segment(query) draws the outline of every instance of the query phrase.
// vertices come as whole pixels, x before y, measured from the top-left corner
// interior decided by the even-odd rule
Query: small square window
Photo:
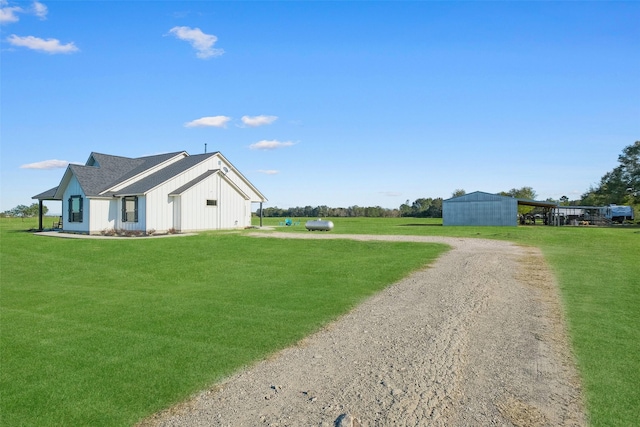
[[[217,200],[213,199],[208,199],[206,203],[207,206],[217,206]]]

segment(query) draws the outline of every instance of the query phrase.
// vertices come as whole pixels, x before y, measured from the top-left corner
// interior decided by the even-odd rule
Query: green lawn
[[[294,342],[349,309],[359,301],[431,260],[445,249],[441,246],[405,243],[352,242],[343,240],[309,241],[248,238],[241,233],[208,233],[197,236],[162,239],[78,240],[37,237],[22,231],[37,224],[0,218],[0,425],[129,425],[148,414],[176,402],[247,364]],[[439,220],[404,218],[330,218],[335,224],[333,234],[348,233],[439,235],[501,239],[540,247],[558,278],[577,360],[585,388],[592,426],[637,426],[640,398],[640,229],[628,227],[604,228],[557,227],[442,227]],[[300,226],[276,228],[288,232],[305,232],[303,218]],[[280,218],[264,218],[265,225],[278,225]]]
[[[39,237],[22,230],[37,226],[35,220],[0,219],[0,393],[0,425],[14,426],[55,425],[129,425],[204,388],[240,368],[292,344],[353,307],[363,299],[436,258],[447,246],[399,243],[339,241],[311,241],[249,238],[239,233],[207,233],[195,236],[151,239],[88,240]]]
[[[527,226],[517,227],[443,227],[439,219],[393,218],[329,218],[336,225],[332,233],[435,235],[500,239],[540,247],[559,281],[575,354],[585,390],[592,426],[625,426],[640,425],[640,325],[640,228],[624,226],[608,228]],[[306,232],[304,228],[305,218],[301,218],[299,227],[277,227],[277,231]],[[278,218],[264,218],[264,225],[278,225]]]

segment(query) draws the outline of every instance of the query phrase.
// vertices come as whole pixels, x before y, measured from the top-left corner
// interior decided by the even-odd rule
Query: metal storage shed
[[[545,214],[548,218],[554,218],[554,213],[558,207],[557,203],[529,200],[476,191],[475,192],[452,198],[443,201],[443,225],[457,226],[518,226],[518,205],[524,205],[544,208]],[[551,219],[547,222],[552,225],[558,225]]]
[[[448,226],[464,226],[468,225],[483,226],[517,226],[518,222],[518,199],[511,197],[477,191],[475,192],[452,198],[443,201],[443,225]]]

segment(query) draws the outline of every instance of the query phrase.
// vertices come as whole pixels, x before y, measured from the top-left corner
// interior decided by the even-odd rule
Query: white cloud
[[[22,13],[25,11],[21,7],[15,6],[8,6],[8,2],[4,0],[0,0],[0,24],[4,24],[8,23],[17,22],[19,18],[16,13]]]
[[[225,53],[223,49],[216,49],[212,47],[217,42],[217,37],[214,35],[209,35],[204,33],[198,28],[192,28],[184,26],[176,26],[169,30],[169,33],[174,35],[179,39],[189,42],[197,52],[197,58],[206,59],[212,57],[220,56]]]
[[[39,162],[21,165],[20,168],[25,169],[51,169],[66,168],[69,163],[68,161],[52,159],[53,160],[47,160]]]
[[[35,15],[42,20],[46,19],[47,13],[48,13],[48,9],[46,5],[37,1],[34,1],[32,5],[32,10]]]
[[[25,47],[34,50],[51,54],[68,53],[79,51],[73,42],[65,44],[61,44],[59,40],[55,39],[43,39],[32,36],[21,37],[13,34],[6,39],[11,45]]]
[[[277,170],[258,170],[259,173],[262,173],[268,175],[274,175],[279,173],[279,171]]]
[[[276,116],[258,115],[260,116],[243,116],[241,119],[243,123],[247,126],[252,127],[256,127],[271,124],[279,118]]]
[[[34,1],[31,8],[27,9],[17,6],[10,6],[7,0],[0,0],[0,24],[12,23],[20,20],[18,13],[33,14],[42,20],[46,19],[48,11],[47,6],[38,1]]]
[[[231,118],[226,116],[212,116],[208,117],[203,117],[199,119],[194,120],[185,124],[185,127],[219,127],[224,128]]]
[[[294,145],[296,143],[289,141],[282,142],[275,140],[262,140],[254,144],[250,145],[250,150],[273,150]]]

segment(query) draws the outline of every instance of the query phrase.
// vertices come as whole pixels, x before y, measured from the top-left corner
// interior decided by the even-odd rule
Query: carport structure
[[[518,212],[518,206],[530,206],[543,208],[544,223],[550,225],[559,225],[555,211],[559,205],[555,202],[537,201],[518,198],[477,191],[475,192],[452,198],[443,201],[443,226],[517,226],[519,217]]]
[[[517,206],[526,206],[539,207],[543,208],[543,216],[545,225],[552,225],[557,226],[561,225],[557,214],[557,210],[559,206],[556,202],[537,201],[524,199],[517,199]]]

